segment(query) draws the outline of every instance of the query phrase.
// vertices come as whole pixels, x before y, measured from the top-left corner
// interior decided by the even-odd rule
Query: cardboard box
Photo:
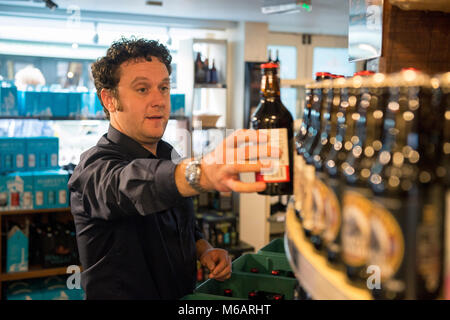
[[[35,209],[65,208],[69,206],[69,193],[67,184],[68,182],[68,172],[63,170],[49,170],[45,171],[36,171],[33,176],[34,204]]]
[[[79,118],[82,116],[83,94],[82,92],[69,92],[68,95],[68,116],[70,117]]]
[[[8,198],[7,202],[8,202],[7,210],[29,210],[34,208],[33,199],[33,181],[34,181],[32,172],[16,172],[8,174],[4,177],[4,180],[6,187]]]
[[[28,244],[29,224],[28,219],[24,229],[22,229],[17,226],[12,227],[8,232],[7,237],[6,266],[7,273],[28,271]]]
[[[180,116],[184,116],[185,114],[185,95],[183,94],[172,94],[170,95],[171,107],[171,114],[173,115]]]
[[[26,165],[25,161],[26,157],[26,138],[0,137],[0,173],[5,172],[17,171],[26,170]]]
[[[9,196],[7,188],[6,180],[6,176],[2,174],[0,174],[0,211],[7,211],[9,206]]]
[[[17,88],[11,84],[3,81],[0,85],[0,115],[5,116],[19,116],[19,105],[17,99]]]
[[[26,149],[27,159],[27,166],[28,170],[37,170],[58,169],[59,143],[59,139],[56,137],[31,137],[27,139]]]
[[[53,98],[53,93],[49,91],[48,87],[43,87],[38,89],[37,94],[39,98],[39,103],[35,114],[33,115],[42,116],[51,116],[52,114],[52,108],[54,103]]]
[[[40,106],[40,99],[39,92],[37,92],[35,88],[30,86],[24,91],[18,91],[17,96],[18,96],[18,100],[20,115],[27,116],[36,116],[40,115],[41,110],[39,106]]]
[[[67,90],[58,90],[52,92],[53,96],[53,103],[51,109],[51,115],[54,117],[68,117],[69,113],[69,104],[68,106],[69,98],[68,100],[69,95],[69,91]]]

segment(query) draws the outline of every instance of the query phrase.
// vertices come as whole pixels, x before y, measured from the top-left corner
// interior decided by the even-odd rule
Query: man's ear
[[[107,89],[102,89],[100,94],[103,104],[105,107],[109,112],[110,113],[112,113],[116,111],[115,101],[115,97],[113,95],[111,90]]]

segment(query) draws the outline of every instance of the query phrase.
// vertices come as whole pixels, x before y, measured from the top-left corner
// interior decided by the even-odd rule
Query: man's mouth
[[[163,116],[147,116],[146,119],[156,120],[160,120],[163,119]]]

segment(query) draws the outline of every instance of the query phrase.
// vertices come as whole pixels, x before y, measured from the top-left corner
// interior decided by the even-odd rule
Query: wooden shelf
[[[4,211],[0,212],[0,216],[13,215],[23,215],[27,214],[46,213],[53,213],[70,212],[70,207],[68,208],[61,208],[47,209],[27,210],[8,211]]]
[[[194,84],[194,88],[199,89],[206,89],[204,88],[211,89],[225,89],[227,88],[226,84],[219,83],[215,84],[210,84],[206,83],[204,84]]]
[[[24,272],[4,273],[0,274],[0,282],[6,281],[10,281],[28,279],[45,277],[58,275],[62,275],[67,274],[67,267],[55,268],[44,269],[38,266],[32,266],[29,271]]]
[[[286,216],[286,223],[285,246],[288,248],[287,253],[288,259],[294,271],[297,278],[306,291],[316,300],[373,300],[369,290],[356,287],[349,283],[343,271],[332,268],[328,263],[325,257],[318,254],[311,243],[305,239],[302,227],[295,214],[292,204],[289,204]]]

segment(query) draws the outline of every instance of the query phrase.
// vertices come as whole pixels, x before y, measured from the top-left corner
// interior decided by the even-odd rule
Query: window
[[[313,70],[312,77],[315,78],[315,72],[329,72],[335,74],[347,76],[352,76],[356,69],[355,63],[348,62],[348,48],[317,47],[315,47],[313,53]]]
[[[276,59],[276,53],[278,50],[278,57],[280,61],[280,79],[292,80],[297,79],[297,48],[294,46],[289,46],[269,45],[267,50],[271,50],[272,61]]]

